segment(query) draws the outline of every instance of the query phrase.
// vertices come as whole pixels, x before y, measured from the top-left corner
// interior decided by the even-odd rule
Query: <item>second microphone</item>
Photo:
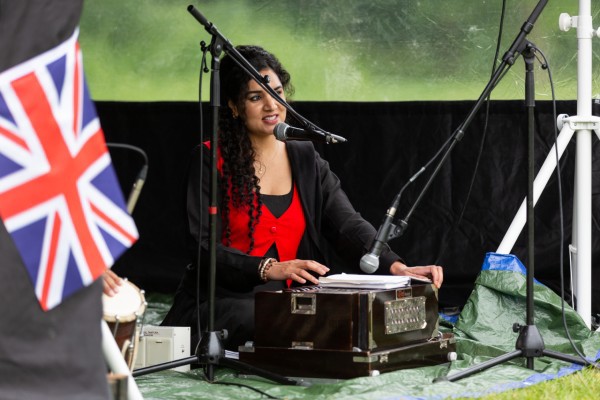
[[[304,129],[292,127],[285,123],[277,123],[274,128],[274,134],[277,140],[283,141],[292,140],[308,140],[327,143],[337,143],[346,142],[347,140],[340,136],[317,130]]]

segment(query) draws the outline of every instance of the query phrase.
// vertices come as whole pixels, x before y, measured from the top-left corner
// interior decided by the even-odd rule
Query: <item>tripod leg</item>
[[[299,383],[294,380],[288,378],[284,376],[278,375],[262,369],[249,365],[234,359],[226,358],[222,358],[220,364],[220,365],[234,369],[238,371],[241,371],[260,376],[280,384],[289,385],[296,385]]]
[[[480,364],[476,365],[454,374],[440,377],[437,378],[433,381],[434,383],[446,381],[450,381],[450,382],[464,378],[473,374],[492,367],[521,356],[524,354],[521,350],[516,350],[514,351],[495,358],[489,360]]]
[[[132,373],[132,377],[137,377],[145,375],[150,373],[157,372],[191,364],[196,364],[199,362],[197,356],[192,356],[184,358],[178,360],[170,361],[146,367],[134,370]]]
[[[543,350],[543,355],[546,356],[560,360],[573,363],[578,365],[582,365],[582,366],[587,364],[587,362],[581,358],[564,354],[551,350],[547,349]]]
[[[291,385],[297,385],[296,381],[287,378],[261,369],[224,356],[224,351],[221,344],[221,339],[227,338],[227,330],[217,332],[205,332],[197,348],[197,357],[200,363],[205,366],[205,374],[209,382],[213,382],[214,378],[214,371],[216,366],[226,366],[236,370],[250,373],[261,376],[272,381],[282,384]]]

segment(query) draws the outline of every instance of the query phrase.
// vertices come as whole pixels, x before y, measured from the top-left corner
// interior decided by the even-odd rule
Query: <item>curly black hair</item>
[[[262,205],[259,181],[255,174],[254,162],[255,158],[255,152],[251,144],[245,124],[245,109],[244,102],[251,78],[229,55],[225,55],[220,63],[221,85],[221,106],[219,110],[219,146],[223,160],[221,193],[223,203],[222,216],[226,245],[230,245],[229,209],[227,205],[231,202],[234,207],[241,207],[248,206],[250,246],[246,253],[251,253],[254,246],[253,231],[260,218]],[[235,48],[258,72],[264,69],[271,69],[280,79],[284,92],[289,97],[294,93],[290,75],[283,67],[276,57],[259,46],[243,45]],[[236,106],[239,113],[238,118],[234,118],[232,111],[227,104],[231,101]],[[255,197],[257,201],[255,206]]]

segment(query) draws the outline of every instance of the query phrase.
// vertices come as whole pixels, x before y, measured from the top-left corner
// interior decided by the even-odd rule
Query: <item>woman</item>
[[[228,55],[221,62],[221,99],[226,103],[219,109],[219,172],[218,243],[216,255],[215,330],[227,329],[229,336],[223,342],[225,348],[236,350],[238,346],[253,338],[254,314],[254,292],[262,290],[279,290],[290,284],[318,284],[318,277],[330,273],[359,273],[359,259],[368,249],[377,231],[355,211],[340,186],[339,180],[309,142],[277,141],[273,133],[275,124],[286,121],[286,109],[273,98],[242,70]],[[201,282],[207,282],[208,256],[208,215],[204,213],[200,224],[200,206],[207,208],[209,201],[209,145],[204,143],[193,153],[187,197],[187,211],[192,256],[198,256],[198,239],[201,243]],[[162,325],[192,326],[193,343],[197,343],[196,328],[196,262],[192,262],[176,294],[173,305]],[[289,74],[274,56],[258,46],[238,46],[238,50],[284,100],[293,91]],[[438,266],[407,267],[398,255],[387,249],[381,254],[379,270],[387,273],[431,278],[438,288],[443,280],[442,268]],[[204,288],[200,288],[200,307],[201,321],[205,321],[208,313]],[[203,177],[200,181],[200,151],[204,153]]]

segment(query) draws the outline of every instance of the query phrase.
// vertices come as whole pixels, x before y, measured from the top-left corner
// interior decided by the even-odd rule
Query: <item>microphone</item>
[[[390,230],[397,228],[393,223],[394,217],[396,210],[393,206],[389,208],[379,229],[369,252],[362,256],[360,263],[360,269],[364,272],[370,274],[374,273],[379,268],[379,258],[384,248],[387,244],[390,234]]]
[[[145,152],[140,148],[136,146],[131,145],[122,143],[116,143],[106,142],[107,148],[117,148],[135,151],[141,155],[144,159],[144,163],[136,178],[129,196],[127,202],[127,210],[131,215],[133,211],[140,195],[146,179],[148,168],[148,158]]]
[[[408,224],[407,222],[409,217],[413,212],[414,206],[405,218],[401,219],[397,225],[393,223],[396,212],[399,205],[402,194],[409,184],[415,181],[418,176],[426,170],[423,166],[417,173],[413,175],[396,196],[392,204],[388,209],[381,225],[376,235],[372,246],[369,252],[362,257],[360,261],[360,268],[363,272],[371,274],[377,270],[379,266],[379,258],[384,248],[389,240],[396,238],[402,235]]]
[[[128,211],[131,215],[133,211],[140,195],[147,176],[148,165],[146,163],[142,168],[138,174],[137,178],[132,188],[132,190],[128,198],[127,207]]]
[[[319,142],[330,143],[346,142],[347,140],[343,137],[319,130],[311,128],[309,129],[304,129],[292,127],[283,122],[275,125],[274,130],[274,134],[277,140],[283,141],[290,140],[310,140]]]

